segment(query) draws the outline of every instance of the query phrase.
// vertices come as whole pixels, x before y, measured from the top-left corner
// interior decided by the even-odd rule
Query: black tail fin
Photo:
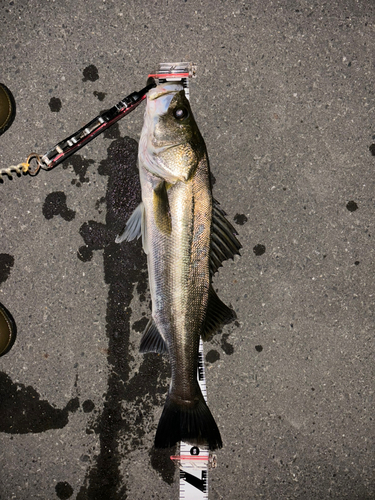
[[[198,445],[207,445],[211,451],[222,447],[222,442],[219,430],[213,417],[205,401],[201,392],[198,402],[193,406],[179,405],[168,396],[157,428],[155,439],[155,448],[166,448],[174,446],[177,442],[182,441]]]

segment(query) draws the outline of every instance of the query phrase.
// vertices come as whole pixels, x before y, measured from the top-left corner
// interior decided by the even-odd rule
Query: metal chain
[[[14,172],[19,175],[22,173],[28,173],[33,176],[36,175],[40,168],[44,168],[43,167],[40,156],[36,153],[31,153],[28,157],[26,161],[17,165],[13,165],[6,168],[0,169],[0,181],[2,181],[5,174],[11,179]],[[36,159],[37,165],[35,169],[33,170],[30,169],[30,162],[32,159]]]
[[[4,175],[8,175],[8,176],[11,180],[12,176],[12,173],[16,172],[17,174],[26,173],[28,170],[28,164],[26,163],[21,163],[17,165],[13,165],[7,168],[4,168],[0,169],[0,181],[2,181]]]

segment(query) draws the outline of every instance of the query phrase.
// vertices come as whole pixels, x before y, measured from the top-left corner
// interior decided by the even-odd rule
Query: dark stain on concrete
[[[230,335],[229,333],[227,334],[223,334],[221,338],[221,346],[226,355],[232,355],[234,352],[234,348],[232,344],[231,344],[227,341]]]
[[[206,354],[206,358],[205,358],[208,363],[214,363],[220,359],[220,353],[217,351],[213,349]]]
[[[109,139],[119,139],[121,136],[120,132],[119,125],[120,124],[116,123],[109,128],[104,131],[103,136],[104,138]]]
[[[105,197],[101,197],[100,199],[96,201],[95,205],[95,209],[98,210],[99,214],[103,213],[102,212],[102,210],[100,208],[102,204],[105,204]]]
[[[14,257],[11,255],[5,253],[1,253],[0,256],[0,284],[6,281],[9,277],[12,266],[13,268],[14,262]]]
[[[150,320],[146,317],[144,317],[139,320],[133,323],[132,327],[133,329],[134,330],[140,333],[142,333],[145,329],[149,321]]]
[[[76,212],[68,208],[66,202],[66,194],[60,191],[56,191],[48,194],[43,205],[42,210],[43,215],[47,219],[51,219],[55,216],[60,215],[64,220],[68,221],[72,221],[75,217]]]
[[[75,154],[66,161],[63,166],[64,169],[68,168],[69,163],[73,167],[75,174],[80,178],[78,182],[77,179],[73,179],[72,182],[76,187],[80,187],[82,183],[89,182],[89,177],[86,177],[87,171],[90,165],[94,164],[96,162],[91,159],[87,159],[77,154]]]
[[[49,102],[49,105],[51,112],[58,112],[61,110],[62,104],[60,99],[55,97],[52,97]]]
[[[95,404],[90,400],[85,400],[82,404],[82,408],[85,413],[89,413],[93,411],[95,407]]]
[[[358,208],[358,206],[356,202],[352,200],[347,203],[346,207],[348,211],[353,212],[357,210]]]
[[[95,91],[94,90],[93,95],[98,98],[99,101],[103,101],[105,99],[106,95],[106,93],[102,92]]]
[[[258,244],[253,247],[253,250],[256,256],[260,256],[264,254],[266,250],[266,249],[265,245],[259,244]]]
[[[144,276],[137,284],[137,293],[139,294],[139,298],[140,302],[144,302],[148,297],[149,301],[150,316],[151,318],[151,300],[148,285],[148,274],[147,267],[143,270]]]
[[[91,252],[94,250],[100,250],[114,241],[113,234],[107,230],[106,226],[101,223],[91,220],[84,223],[81,227],[79,232],[86,244],[86,246]]]
[[[57,497],[61,500],[68,500],[72,496],[74,491],[70,484],[68,482],[64,481],[65,482],[60,482],[56,484],[55,489]]]
[[[176,451],[177,447],[173,447],[173,449],[155,449],[153,446],[149,452],[151,464],[154,469],[160,474],[162,478],[167,484],[171,485],[175,479],[176,467],[174,463],[170,458],[171,455],[176,455]]]
[[[243,214],[238,214],[238,213],[234,216],[234,220],[237,224],[241,225],[245,224],[248,220],[248,218]]]
[[[14,383],[6,373],[0,371],[0,393],[1,409],[0,432],[15,434],[38,433],[44,432],[51,429],[60,429],[64,427],[68,424],[69,412],[75,412],[79,407],[79,402],[78,398],[71,399],[63,409],[54,408],[46,400],[42,400],[37,392],[33,387],[24,385],[20,383]]]
[[[137,142],[129,138],[118,138],[108,147],[108,158],[100,163],[99,174],[108,176],[106,199],[106,223],[102,225],[91,220],[83,224],[80,231],[85,243],[79,250],[79,258],[88,260],[94,251],[100,249],[104,250],[103,255],[105,281],[109,286],[107,309],[108,362],[111,370],[108,380],[108,387],[102,411],[92,426],[92,430],[100,435],[100,451],[77,496],[77,500],[85,500],[89,498],[108,498],[115,500],[126,498],[127,487],[120,472],[121,461],[133,450],[142,445],[147,421],[153,420],[154,406],[161,406],[164,400],[169,380],[169,368],[167,358],[152,354],[144,356],[143,361],[137,373],[130,378],[130,363],[133,358],[130,350],[130,327],[131,310],[130,306],[134,292],[133,283],[138,283],[139,290],[147,290],[147,270],[146,258],[142,250],[140,240],[119,245],[114,242],[116,236],[140,201],[140,188],[137,164]],[[167,473],[169,462],[153,464],[164,479],[169,477]]]
[[[82,81],[84,82],[89,81],[93,82],[99,79],[99,76],[97,67],[94,65],[88,65],[83,71],[83,77]]]
[[[84,262],[88,262],[92,260],[93,254],[93,252],[88,245],[84,245],[80,247],[77,252],[77,256],[80,260]]]

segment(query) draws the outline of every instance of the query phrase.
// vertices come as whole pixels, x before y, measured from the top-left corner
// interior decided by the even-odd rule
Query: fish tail
[[[219,430],[199,388],[200,393],[198,401],[193,406],[179,404],[172,400],[169,393],[158,425],[155,437],[155,448],[166,448],[174,446],[177,442],[182,441],[198,445],[207,445],[211,451],[222,447],[222,442]]]

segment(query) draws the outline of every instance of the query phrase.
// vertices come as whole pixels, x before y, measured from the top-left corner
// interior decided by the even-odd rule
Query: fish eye
[[[173,113],[175,118],[178,120],[181,120],[187,117],[188,115],[189,114],[187,109],[182,107],[183,108],[176,108]]]

